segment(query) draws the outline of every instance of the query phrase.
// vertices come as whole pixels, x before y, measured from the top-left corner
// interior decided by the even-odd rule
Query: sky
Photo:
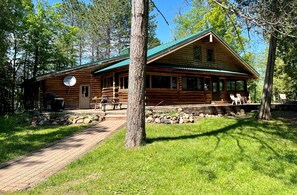
[[[175,24],[174,23],[174,18],[179,12],[184,13],[186,12],[191,8],[187,5],[185,0],[154,0],[155,4],[162,13],[170,25],[168,26],[162,16],[158,13],[156,18],[158,27],[157,26],[156,33],[157,37],[161,40],[161,43],[165,43],[169,42],[173,40],[173,33]],[[263,52],[267,46],[267,45],[260,36],[255,34],[251,34],[251,38],[248,50],[253,52],[256,53]],[[57,2],[61,2],[63,0],[48,0],[50,4],[53,4]],[[83,0],[86,2],[90,2],[90,0]],[[37,0],[33,0],[34,4]],[[157,14],[156,10],[155,11]]]

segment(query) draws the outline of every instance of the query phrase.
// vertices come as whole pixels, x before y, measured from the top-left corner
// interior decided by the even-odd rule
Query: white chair
[[[286,95],[287,94],[279,94],[281,103],[284,103],[282,104],[286,103],[287,100]]]
[[[230,94],[230,97],[232,101],[232,106],[233,104],[237,105],[238,103],[239,101],[240,103],[240,99],[237,97],[236,97],[232,94]]]
[[[244,104],[244,98],[241,96],[242,95],[237,93],[236,95],[238,99],[240,104]]]

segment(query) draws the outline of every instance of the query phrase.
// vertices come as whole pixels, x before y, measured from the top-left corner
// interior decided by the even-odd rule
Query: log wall
[[[222,45],[215,39],[211,42],[209,42],[209,37],[207,37],[194,43],[184,47],[170,54],[163,57],[155,62],[156,63],[169,64],[189,66],[201,68],[207,68],[220,69],[233,71],[248,72],[242,68],[241,62],[237,59]],[[201,47],[201,60],[197,62],[194,58],[194,48],[198,46]],[[207,49],[213,49],[214,53],[214,62],[207,62]]]
[[[87,69],[78,70],[74,72],[67,74],[65,74],[50,78],[43,81],[44,87],[44,94],[49,93],[53,93],[57,95],[59,97],[64,98],[66,108],[79,108],[79,104],[80,88],[81,85],[89,85],[90,87],[90,101],[91,103],[91,98],[95,96],[100,97],[102,96],[101,91],[101,79],[102,78],[93,76],[91,67]],[[75,85],[71,87],[68,87],[64,85],[63,81],[65,77],[70,75],[75,76],[76,80],[77,80]]]

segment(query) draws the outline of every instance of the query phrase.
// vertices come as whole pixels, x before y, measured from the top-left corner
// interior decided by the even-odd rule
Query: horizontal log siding
[[[118,98],[119,98],[119,102],[123,102],[124,103],[128,102],[128,89],[119,89]]]
[[[166,89],[159,89],[147,88],[146,91],[146,101],[148,105],[155,105],[160,103],[161,101],[162,103],[162,105],[167,104],[177,104],[175,103],[179,102],[179,91],[175,89],[176,90]]]
[[[210,43],[208,37],[203,39],[178,50],[171,54],[165,56],[158,60],[154,63],[170,64],[179,65],[191,66],[201,68],[207,68],[220,69],[234,71],[238,71],[248,73],[239,65],[240,63],[227,49],[220,44],[214,38],[214,42]],[[194,47],[200,46],[202,51],[201,55],[202,59],[200,62],[194,61]],[[214,63],[207,62],[207,49],[214,49]]]
[[[44,94],[49,93],[54,93],[59,97],[64,98],[66,108],[78,108],[79,106],[80,85],[90,85],[90,103],[93,96],[101,97],[101,78],[99,77],[94,77],[91,72],[92,70],[90,67],[89,69],[85,69],[76,71],[69,74],[66,74],[50,78],[43,81],[44,83]],[[63,82],[64,78],[69,75],[75,76],[77,81],[75,85],[71,87],[69,87],[65,86]]]
[[[178,78],[178,85],[177,89],[148,88],[146,88],[146,101],[147,105],[156,105],[162,101],[163,101],[162,105],[167,104],[210,104],[212,101],[212,91],[190,91],[182,90],[182,77],[187,76],[193,76],[207,78],[211,78],[210,73],[205,72],[201,72],[182,70],[176,70],[168,68],[162,68],[158,67],[158,64],[153,63],[148,65],[146,71],[147,75],[169,76]],[[216,73],[212,73],[212,75],[220,76],[221,79],[233,79],[246,80],[248,77],[231,76],[228,74]],[[128,89],[119,89],[118,96],[120,102],[127,102],[128,96]],[[229,96],[230,92],[221,91],[221,99],[225,100],[230,101],[230,97]],[[127,70],[120,69],[122,70],[118,72],[118,76],[122,76],[126,74],[122,72],[129,71]],[[240,92],[243,96],[247,96],[247,92]],[[226,88],[226,82],[225,85]]]

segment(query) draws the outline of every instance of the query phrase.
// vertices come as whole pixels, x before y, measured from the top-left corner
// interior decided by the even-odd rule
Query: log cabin
[[[202,32],[158,46],[148,50],[147,55],[146,76],[145,80],[146,90],[146,105],[198,104],[207,104],[219,102],[231,102],[230,98],[230,94],[240,94],[244,97],[248,97],[247,82],[250,79],[258,79],[259,73],[248,64],[217,35],[211,30],[207,30]],[[37,108],[42,109],[46,108],[45,94],[52,93],[59,97],[64,98],[65,108],[90,108],[93,97],[107,97],[115,99],[122,103],[127,102],[128,86],[129,52],[127,49],[125,53],[116,57],[44,75],[31,79],[23,84],[25,93],[25,104],[27,109]],[[72,86],[68,86],[64,85],[63,80],[70,75],[76,78],[76,83]]]

